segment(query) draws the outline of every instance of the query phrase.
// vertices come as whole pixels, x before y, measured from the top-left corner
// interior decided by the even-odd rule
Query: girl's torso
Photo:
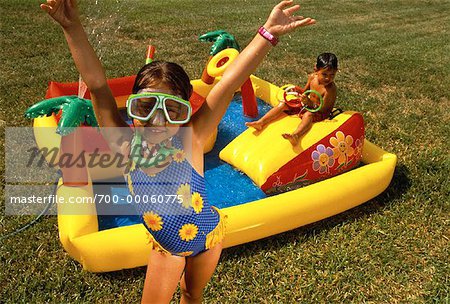
[[[151,239],[159,248],[172,254],[183,256],[195,255],[211,247],[220,242],[223,236],[223,222],[217,209],[210,205],[206,194],[205,179],[191,165],[185,152],[182,148],[181,141],[174,137],[173,144],[174,148],[170,163],[160,171],[150,175],[136,165],[132,165],[127,176],[127,181],[130,192],[134,195],[136,208],[150,234]],[[144,170],[150,173],[152,171]]]

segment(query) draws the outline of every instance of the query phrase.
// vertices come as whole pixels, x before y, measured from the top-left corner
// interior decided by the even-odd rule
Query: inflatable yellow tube
[[[222,209],[223,213],[228,216],[228,221],[224,247],[230,247],[249,242],[296,228],[314,222],[345,211],[371,199],[384,191],[389,184],[396,166],[396,156],[386,152],[366,140],[364,145],[363,158],[365,165],[344,174],[299,189],[245,204]],[[69,254],[83,265],[84,269],[94,272],[104,272],[136,267],[146,265],[149,249],[146,229],[141,224],[98,231],[97,216],[88,209],[82,210],[91,215],[73,215],[72,205],[66,204],[59,205],[58,216],[59,234],[63,246]],[[92,183],[81,188],[59,185],[56,195],[69,197],[80,196],[93,196]],[[321,194],[326,188],[326,196]]]
[[[386,189],[392,178],[397,159],[395,155],[386,152],[366,140],[363,153],[367,156],[363,161],[371,160],[372,162],[344,174],[292,191],[263,199],[256,202],[245,204],[245,207],[235,206],[223,210],[230,218],[225,241],[225,246],[232,246],[244,243],[293,229],[307,224],[312,223],[352,208],[376,196]],[[326,195],[323,194],[326,188]]]

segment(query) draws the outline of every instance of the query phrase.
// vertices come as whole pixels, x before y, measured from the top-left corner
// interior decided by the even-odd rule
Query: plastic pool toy
[[[313,112],[318,112],[322,108],[324,103],[323,98],[319,92],[315,90],[309,90],[303,91],[303,89],[297,86],[293,85],[286,85],[281,87],[284,91],[283,95],[283,99],[285,103],[291,107],[296,108],[302,107],[308,111]],[[308,106],[303,104],[300,99],[300,95],[308,95],[313,94],[319,97],[319,105],[313,108],[309,108]]]

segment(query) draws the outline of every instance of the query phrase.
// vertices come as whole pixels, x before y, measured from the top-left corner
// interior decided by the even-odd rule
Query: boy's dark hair
[[[175,94],[181,96],[184,100],[189,100],[193,90],[189,77],[182,67],[175,63],[163,61],[154,61],[151,63],[147,64],[141,68],[136,77],[132,91],[135,94],[142,89],[163,83],[170,87],[174,92]]]
[[[331,68],[337,70],[338,68],[338,60],[335,54],[331,53],[322,53],[317,57],[317,61],[316,65],[317,69]]]

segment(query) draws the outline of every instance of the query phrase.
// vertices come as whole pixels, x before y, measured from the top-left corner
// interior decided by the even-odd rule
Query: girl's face
[[[319,84],[326,86],[332,83],[333,82],[337,71],[336,70],[329,67],[325,68],[319,69],[315,69],[317,73],[318,77]]]
[[[151,118],[146,122],[135,119],[133,119],[134,124],[136,131],[140,132],[145,140],[149,143],[154,143],[152,144],[160,143],[165,140],[173,136],[179,131],[180,125],[176,124],[172,124],[168,122],[164,114],[162,109],[157,109]],[[150,88],[146,88],[139,91],[138,93],[150,92],[161,93],[177,96],[169,86],[163,83],[157,85]]]

